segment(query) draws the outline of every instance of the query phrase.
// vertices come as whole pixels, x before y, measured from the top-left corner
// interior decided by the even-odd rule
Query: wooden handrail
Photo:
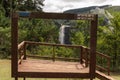
[[[22,64],[21,63],[25,56],[25,41],[24,41],[19,44],[18,45],[18,49],[19,57],[18,64]]]
[[[50,46],[54,46],[67,47],[78,48],[82,46],[80,45],[70,45],[60,44],[50,43],[38,42],[26,41],[25,42],[26,44],[30,44],[35,45],[33,44],[38,45],[43,45]]]
[[[38,58],[49,59],[53,59],[53,57],[48,56],[44,56],[32,55],[26,55],[29,57],[34,58]],[[60,60],[64,60],[69,61],[70,60],[79,61],[79,58],[69,58],[59,57],[55,57],[55,59]]]
[[[53,53],[52,51],[53,57],[52,55],[52,60],[55,61],[55,59],[59,59],[57,58],[59,57],[56,58],[54,47],[56,46],[63,47],[75,48],[79,48],[80,50],[81,45],[69,45],[61,44],[49,43],[37,42],[29,41],[25,41],[26,44],[33,45],[39,45],[52,46],[53,48]],[[60,59],[64,59],[65,58],[58,58]]]
[[[97,54],[98,55],[108,59],[110,59],[110,56],[104,54],[99,52],[96,52]]]
[[[98,65],[96,65],[96,68],[98,68],[104,71],[107,71],[109,76],[110,74],[110,60],[111,60],[110,56],[104,54],[99,52],[96,52],[96,55],[99,56],[104,57],[102,58],[107,59],[107,67],[103,67]],[[88,65],[86,64],[90,62],[88,62],[89,60],[88,55],[89,55],[88,52],[91,50],[89,48],[82,46],[82,47],[87,53],[83,53],[86,54],[87,54],[85,60],[88,60],[88,61],[85,61],[86,65]]]
[[[25,41],[21,42],[18,46],[18,50],[19,50],[24,47]]]

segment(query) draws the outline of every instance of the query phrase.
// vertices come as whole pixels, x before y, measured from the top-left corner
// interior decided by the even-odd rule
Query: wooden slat
[[[96,77],[100,79],[101,80],[116,80],[111,77],[106,75],[105,74],[98,71],[96,71]]]

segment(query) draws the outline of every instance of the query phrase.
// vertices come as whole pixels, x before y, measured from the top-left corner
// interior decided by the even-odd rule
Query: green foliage
[[[19,25],[20,26],[19,29],[20,32],[19,33],[20,41],[19,42],[23,41],[24,40],[36,41],[41,42],[52,42],[53,43],[58,42],[57,38],[58,40],[58,30],[59,30],[57,26],[55,26],[52,20],[48,20],[34,19],[30,19],[32,20],[27,19],[25,20],[21,19]]]
[[[11,42],[10,44],[11,39],[10,36],[11,38],[10,31],[11,31],[10,24],[10,19],[5,17],[4,16],[5,13],[3,8],[1,4],[0,6],[0,58],[5,58],[9,56],[10,54],[10,48]]]
[[[72,35],[71,39],[72,43],[72,44],[83,45],[84,45],[84,37],[82,33],[80,32],[74,32]]]
[[[120,43],[120,36],[119,38],[120,34],[120,19],[119,12],[115,12],[113,15],[115,16],[113,17],[115,18],[111,19],[111,24],[107,26],[99,26],[98,29],[98,38],[97,45],[98,43],[97,47],[98,51],[102,52],[110,56],[111,56],[111,61],[112,65],[111,63],[111,67],[114,71],[116,68],[116,70],[120,69],[119,66],[120,66],[119,61],[120,63],[119,55],[120,57],[120,49],[119,51],[120,47],[119,45]]]
[[[78,20],[77,23],[77,25],[75,27],[71,32],[71,40],[73,44],[84,45],[85,46],[89,46],[89,40],[90,36],[89,31],[89,21]]]
[[[5,58],[10,55],[10,44],[11,46],[10,40],[11,42],[10,37],[11,37],[10,34],[10,27],[4,27],[6,28],[0,27],[0,58]]]

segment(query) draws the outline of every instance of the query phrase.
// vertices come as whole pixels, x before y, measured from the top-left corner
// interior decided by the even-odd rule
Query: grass
[[[0,60],[0,80],[14,80],[14,78],[11,78],[11,61],[9,60]],[[64,79],[49,79],[47,78],[48,79],[44,78],[40,79],[42,78],[28,78],[25,80],[83,80],[81,79],[68,79],[70,78]],[[120,80],[120,72],[118,73],[114,73],[116,72],[112,73],[111,72],[111,76],[116,80]],[[19,78],[19,80],[24,80],[21,78]],[[94,79],[97,80],[99,79]],[[85,78],[85,80],[86,80],[86,79]]]

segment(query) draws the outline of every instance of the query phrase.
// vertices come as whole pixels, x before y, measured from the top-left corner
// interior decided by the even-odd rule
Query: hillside
[[[111,12],[120,12],[120,6],[111,6],[113,7],[104,8],[107,10]]]
[[[81,8],[76,9],[72,9],[64,11],[64,13],[76,13],[74,14],[79,13],[90,13],[90,11],[96,9],[97,8],[104,9],[110,11],[120,11],[120,6],[113,6],[109,5],[106,5],[102,6],[93,6]]]

